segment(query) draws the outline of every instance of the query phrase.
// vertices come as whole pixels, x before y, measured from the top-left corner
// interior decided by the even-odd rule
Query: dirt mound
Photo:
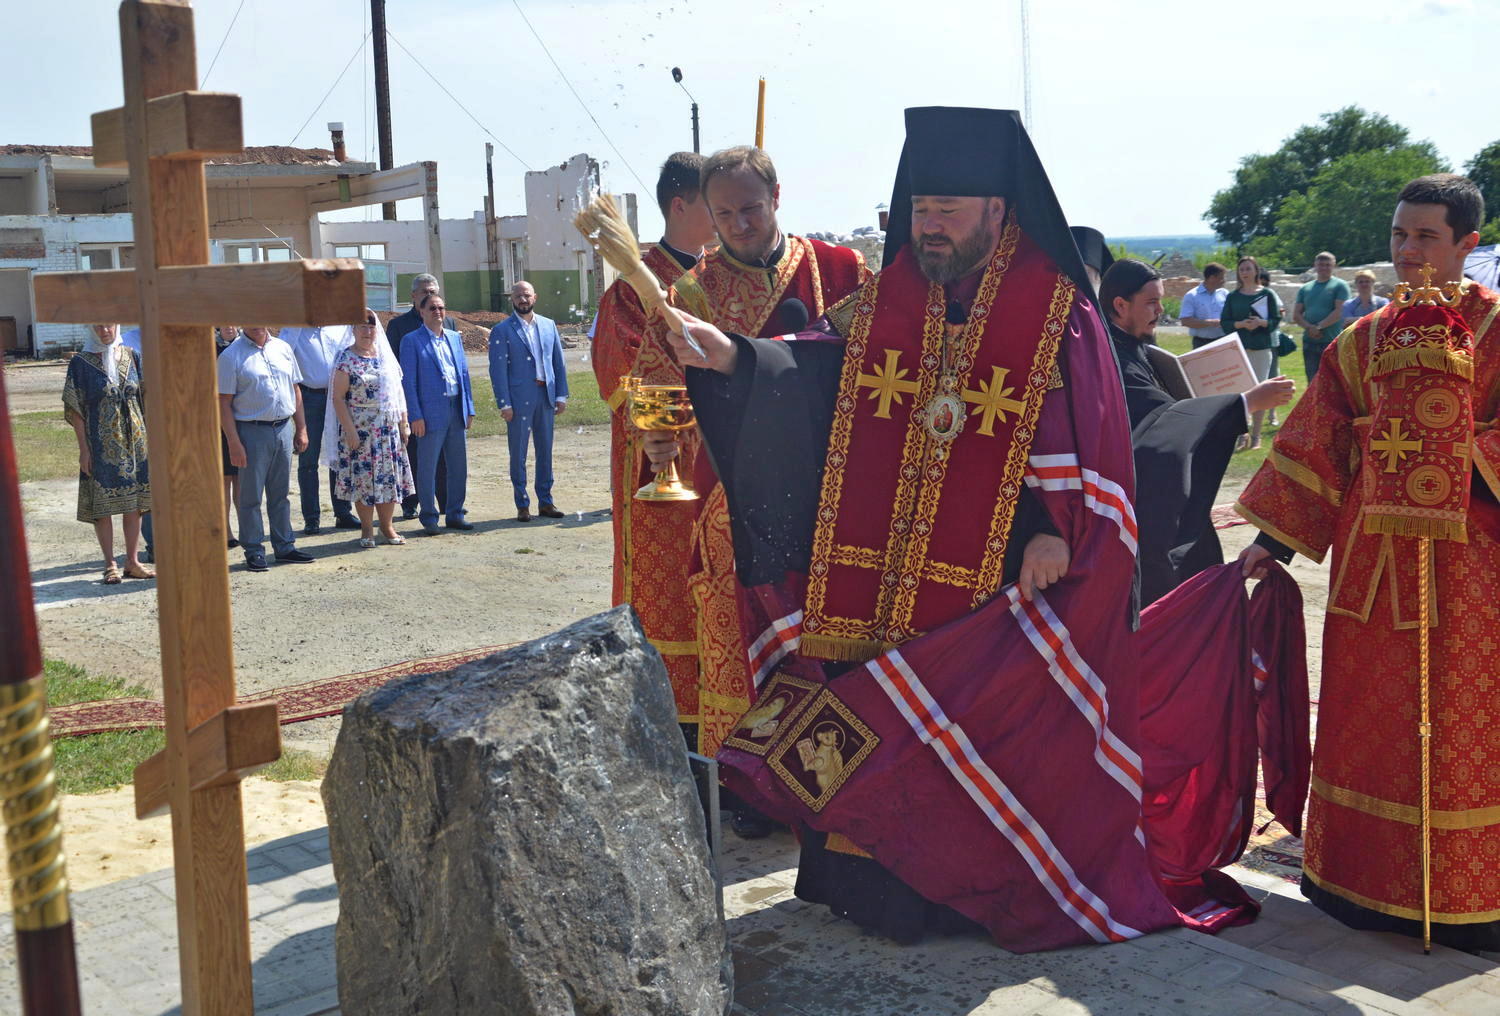
[[[466,312],[462,314],[455,313],[450,314],[460,333],[465,350],[472,352],[482,352],[487,350],[489,333],[494,324],[508,315],[485,312]],[[393,318],[400,315],[396,312],[376,312],[383,326],[387,326]]]

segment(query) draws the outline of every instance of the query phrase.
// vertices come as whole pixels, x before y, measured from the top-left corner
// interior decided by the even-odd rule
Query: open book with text
[[[1224,394],[1239,394],[1247,391],[1258,383],[1238,334],[1231,334],[1178,356],[1154,344],[1146,344],[1145,351],[1149,362],[1169,394],[1178,399]]]

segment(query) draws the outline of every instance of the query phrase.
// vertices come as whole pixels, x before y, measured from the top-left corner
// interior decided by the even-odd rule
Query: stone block
[[[484,1012],[531,1016],[620,1014],[718,1016],[731,1006],[732,963],[715,889],[705,830],[665,669],[627,606],[583,620],[550,636],[448,671],[405,678],[361,696],[347,707],[323,789],[340,909],[336,937],[340,1004],[345,1012],[439,1016]]]

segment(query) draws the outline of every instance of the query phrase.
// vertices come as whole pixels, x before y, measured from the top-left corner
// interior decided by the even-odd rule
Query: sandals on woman
[[[403,545],[407,542],[404,537],[398,534],[388,537],[382,535],[380,542],[386,545]]]
[[[109,585],[120,584],[122,580],[122,575],[117,565],[112,562],[106,568],[103,573],[103,584]]]
[[[372,537],[361,537],[358,542],[359,546],[363,549],[373,549],[376,545],[376,540]]]
[[[139,565],[132,567],[128,562],[123,572],[124,577],[134,579],[156,579],[156,573],[152,570]]]

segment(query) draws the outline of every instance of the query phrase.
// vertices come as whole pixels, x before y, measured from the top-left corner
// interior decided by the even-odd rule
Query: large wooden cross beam
[[[39,320],[86,322],[140,321],[153,499],[167,748],[136,770],[136,811],[142,815],[171,807],[184,1015],[253,1013],[245,852],[239,776],[280,756],[279,727],[274,709],[235,705],[214,347],[207,324],[231,320],[251,325],[320,325],[362,321],[365,280],[357,260],[210,266],[204,157],[242,151],[238,97],[197,91],[192,13],[186,0],[123,0],[120,15],[125,105],[93,117],[95,155],[105,162],[128,163],[137,265],[133,271],[58,273],[34,278]]]

